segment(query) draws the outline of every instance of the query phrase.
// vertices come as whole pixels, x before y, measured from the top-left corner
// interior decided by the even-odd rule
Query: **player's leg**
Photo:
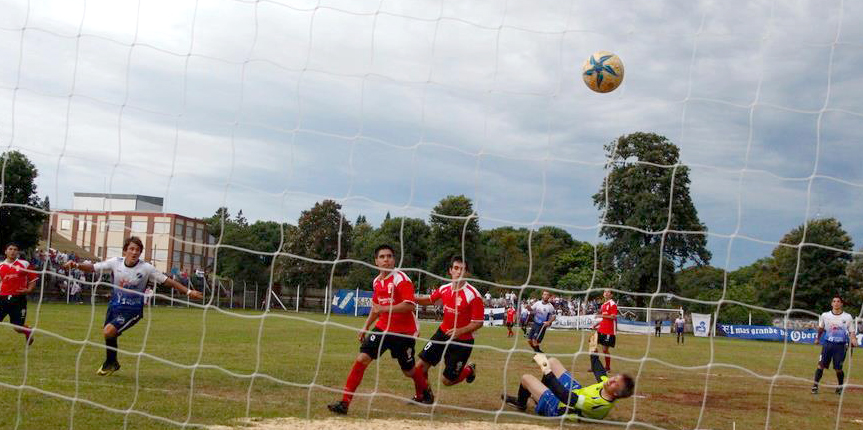
[[[417,402],[430,404],[433,403],[434,395],[428,384],[428,370],[432,367],[437,366],[443,356],[446,343],[447,337],[439,328],[432,336],[420,352],[417,354],[419,359],[417,366],[414,369],[415,395],[413,400]]]
[[[467,364],[472,351],[473,339],[466,341],[459,341],[459,343],[452,343],[447,346],[444,359],[446,365],[442,377],[442,383],[447,386],[455,385],[466,379],[471,384],[475,378],[475,364],[471,363]]]
[[[581,388],[581,385],[566,369],[558,359],[552,357],[548,359],[549,366],[551,367],[552,372],[561,384],[569,390]]]
[[[143,314],[139,312],[126,312],[109,306],[103,331],[106,347],[106,360],[96,373],[101,376],[107,376],[120,369],[119,363],[117,359],[118,345],[118,337],[126,330],[132,327],[142,318]]]
[[[838,387],[834,390],[836,394],[842,394],[844,386],[844,376],[843,365],[846,354],[846,346],[843,344],[836,344],[834,349],[833,360],[833,367],[836,373]]]
[[[819,356],[818,364],[815,372],[813,385],[811,389],[811,394],[817,394],[819,389],[819,384],[822,377],[824,369],[828,367],[831,360],[831,355],[828,347],[826,344],[822,346],[822,350]]]
[[[414,396],[413,400],[419,402],[430,404],[434,403],[434,396],[428,386],[426,373],[428,368],[423,365],[418,365],[414,357],[416,338],[411,336],[390,334],[386,336],[386,343],[392,357],[396,359],[404,375],[414,381],[416,395]]]
[[[24,335],[26,344],[29,345],[33,344],[32,330],[25,324],[26,318],[27,300],[25,295],[20,295],[18,296],[10,296],[9,306],[10,308],[9,312],[10,322],[13,326],[13,330]]]
[[[521,382],[518,389],[517,396],[505,396],[504,400],[508,404],[522,411],[526,410],[528,401],[531,398],[536,402],[537,406],[536,410],[538,414],[545,415],[547,407],[551,402],[546,393],[549,393],[554,399],[555,410],[558,402],[553,394],[539,379],[532,375],[526,374],[521,377]]]
[[[331,404],[327,405],[328,409],[332,412],[340,414],[346,414],[355,392],[362,380],[366,369],[373,360],[378,358],[380,351],[382,336],[379,330],[372,330],[364,339],[359,352],[354,361],[345,383],[342,400]]]

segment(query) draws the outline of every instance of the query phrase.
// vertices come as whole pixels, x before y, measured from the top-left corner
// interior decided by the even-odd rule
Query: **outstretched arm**
[[[182,293],[193,299],[201,299],[203,296],[201,292],[187,288],[178,282],[168,277],[163,283],[163,284],[181,292]]]
[[[595,378],[598,382],[602,382],[603,377],[607,377],[607,371],[601,363],[598,354],[591,354],[590,358],[591,360],[591,370],[594,374]]]

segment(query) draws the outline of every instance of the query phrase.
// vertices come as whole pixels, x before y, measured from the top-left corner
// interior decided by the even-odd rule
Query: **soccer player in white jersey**
[[[539,347],[544,337],[546,330],[552,323],[556,317],[554,306],[550,303],[551,295],[550,291],[542,291],[542,300],[534,303],[531,308],[531,313],[533,316],[533,324],[528,334],[528,343],[537,353],[542,353]]]
[[[112,271],[114,287],[109,304],[103,329],[106,346],[106,359],[96,373],[101,376],[107,376],[120,369],[120,365],[117,359],[118,342],[117,338],[124,332],[143,318],[144,292],[151,280],[157,284],[164,284],[194,299],[202,299],[202,293],[190,289],[167,277],[150,264],[139,259],[144,246],[139,237],[131,236],[123,241],[123,256],[93,264],[88,262],[78,263],[71,261],[66,264],[66,269],[77,268],[83,272]]]
[[[841,394],[844,383],[844,374],[842,367],[845,358],[848,342],[852,347],[857,346],[856,333],[856,328],[853,317],[843,310],[844,300],[838,294],[832,298],[832,311],[825,312],[819,317],[818,333],[814,344],[822,344],[822,349],[814,378],[814,383],[811,390],[812,394],[818,394],[819,383],[825,369],[829,367],[831,362],[836,373],[838,386],[835,390],[836,394]]]

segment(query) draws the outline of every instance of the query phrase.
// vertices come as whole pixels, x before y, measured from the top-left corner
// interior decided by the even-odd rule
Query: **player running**
[[[461,257],[457,256],[451,259],[449,271],[452,282],[440,287],[429,296],[418,296],[415,301],[420,305],[431,305],[439,301],[443,303],[444,311],[444,319],[440,326],[419,354],[419,360],[414,369],[413,375],[416,391],[415,401],[430,404],[434,403],[434,396],[428,385],[427,377],[429,368],[438,364],[443,356],[445,368],[442,374],[442,383],[446,386],[455,385],[462,381],[472,383],[476,376],[474,363],[466,364],[471,354],[474,342],[473,333],[483,326],[484,306],[482,297],[477,290],[463,279],[469,269]]]
[[[531,314],[529,305],[526,300],[522,304],[520,314],[520,327],[526,337],[527,335],[527,330],[530,323],[531,322],[529,318]]]
[[[814,378],[814,383],[811,390],[812,394],[817,394],[819,389],[819,382],[822,377],[824,369],[829,368],[831,362],[836,373],[838,385],[834,393],[841,394],[844,386],[844,373],[842,369],[849,341],[852,347],[857,346],[856,329],[853,317],[843,310],[844,301],[841,296],[835,295],[831,303],[832,307],[831,311],[825,312],[819,317],[818,331],[815,344],[822,343],[822,349]]]
[[[618,312],[617,303],[612,299],[613,295],[612,289],[604,289],[603,296],[606,300],[602,305],[600,309],[600,314],[601,320],[595,327],[598,333],[598,342],[602,347],[605,360],[605,369],[610,372],[611,370],[611,357],[609,353],[609,348],[615,347],[616,343],[616,323]]]
[[[565,415],[566,418],[575,419],[582,417],[598,420],[605,418],[613,407],[617,399],[630,397],[634,391],[634,379],[630,376],[622,373],[609,378],[597,355],[591,354],[591,369],[598,383],[584,387],[554,358],[548,358],[543,354],[536,354],[533,359],[540,367],[543,374],[542,379],[538,379],[534,375],[526,374],[522,376],[517,396],[502,396],[503,401],[521,411],[526,411],[529,399],[533,399],[536,404],[535,411],[538,415],[550,417]]]
[[[515,316],[516,312],[514,306],[508,306],[506,310],[506,320],[505,324],[507,328],[508,332],[508,337],[514,336],[514,333],[512,329],[515,321]]]
[[[34,290],[38,277],[35,272],[29,270],[29,262],[19,258],[19,248],[16,243],[10,242],[4,247],[5,259],[0,265],[0,321],[3,321],[8,314],[10,322],[13,326],[13,330],[24,335],[26,344],[30,346],[33,342],[32,330],[25,324],[27,304],[27,295]]]
[[[106,347],[106,360],[97,371],[97,375],[106,376],[120,369],[120,365],[117,359],[118,337],[125,331],[133,326],[143,318],[144,294],[151,280],[156,284],[163,284],[175,289],[193,299],[202,299],[202,294],[198,291],[192,290],[169,278],[149,263],[139,260],[144,247],[139,237],[131,236],[123,241],[123,256],[93,264],[88,262],[79,263],[71,261],[66,264],[66,269],[77,268],[83,272],[112,271],[114,286],[103,329]]]
[[[414,356],[415,338],[418,334],[417,323],[414,314],[416,303],[414,295],[414,285],[407,275],[395,269],[395,253],[391,246],[385,244],[377,247],[374,252],[375,264],[380,272],[373,282],[372,309],[359,334],[360,349],[347,378],[342,399],[327,406],[332,413],[347,414],[350,403],[357,388],[361,383],[365,371],[369,364],[385,351],[389,350],[391,356],[397,360],[404,375],[409,378],[413,378],[415,361]],[[370,326],[376,322],[375,327],[369,332]]]
[[[556,317],[554,306],[550,303],[551,293],[548,291],[542,291],[542,300],[535,302],[531,308],[533,317],[533,324],[528,334],[528,342],[535,352],[542,353],[539,347],[544,337],[546,330],[552,323]]]

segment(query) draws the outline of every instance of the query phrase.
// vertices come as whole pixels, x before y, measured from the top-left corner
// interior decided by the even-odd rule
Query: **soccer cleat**
[[[348,411],[348,403],[344,401],[339,401],[334,403],[327,405],[327,408],[332,412],[337,414],[346,415]]]
[[[465,379],[466,383],[473,383],[476,377],[476,364],[474,363],[469,363],[467,367],[471,368],[471,374],[466,377]]]
[[[838,387],[835,389],[835,393],[838,395],[841,395],[843,390],[843,388],[842,387]]]
[[[434,403],[435,399],[434,395],[430,387],[427,387],[423,392],[423,398],[420,402],[425,404],[429,404],[430,405]]]
[[[116,361],[112,363],[103,363],[97,371],[96,374],[100,376],[106,376],[110,375],[120,369],[120,364]]]
[[[818,394],[819,390],[818,386],[817,385],[813,385],[811,389],[811,393],[814,394]]]
[[[518,400],[515,396],[503,395],[502,394],[502,399],[504,400],[506,404],[519,410],[520,411],[524,412],[526,409],[526,405],[521,405],[518,401]]]
[[[31,346],[34,342],[34,337],[32,333],[31,333],[27,335],[25,340],[27,345],[27,346]]]

